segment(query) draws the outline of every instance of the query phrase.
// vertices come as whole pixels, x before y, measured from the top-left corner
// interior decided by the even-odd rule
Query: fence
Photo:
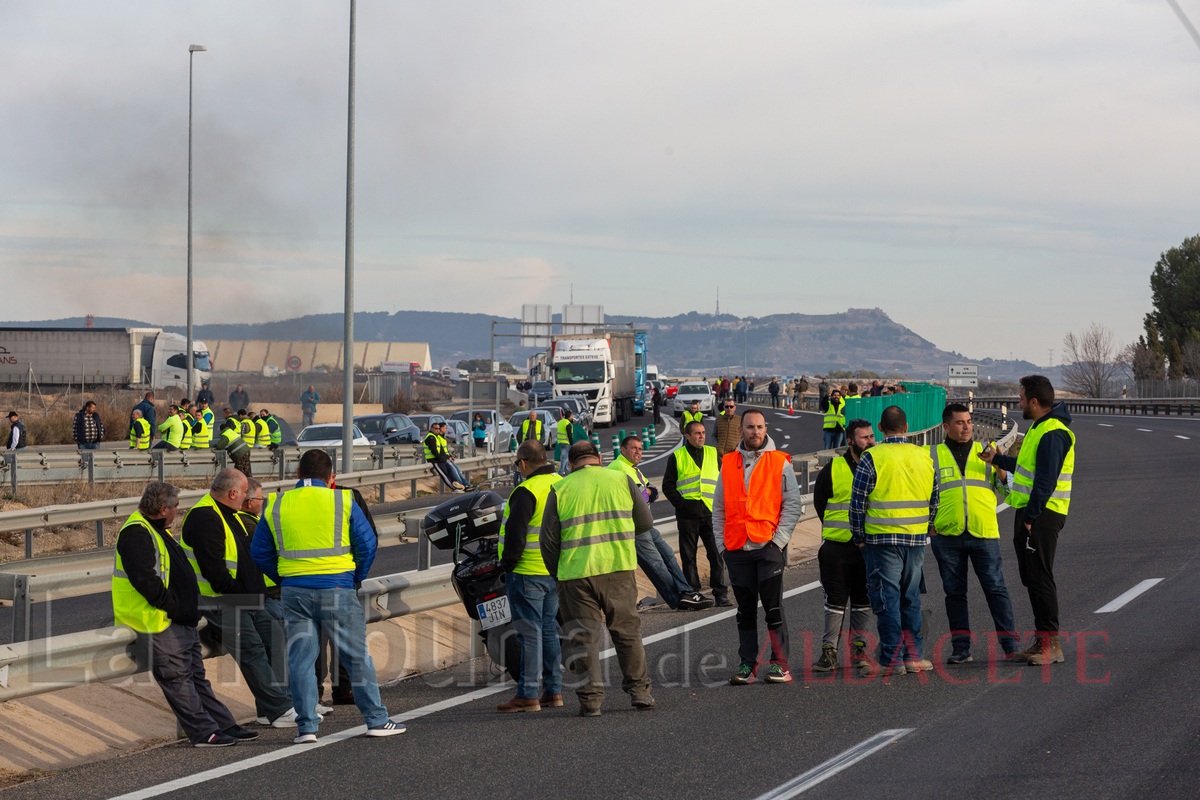
[[[368,403],[378,403],[386,406],[394,400],[401,391],[405,396],[412,397],[412,376],[407,373],[372,374],[366,375],[366,391]]]
[[[890,406],[898,406],[906,413],[909,430],[924,430],[941,425],[942,413],[946,404],[946,391],[944,387],[921,384],[911,384],[915,390],[909,393],[874,397],[863,397],[847,399],[843,413],[846,419],[867,419],[877,428],[883,410]]]
[[[1062,402],[1072,414],[1102,414],[1148,416],[1200,416],[1200,398],[1095,399],[1091,398],[1060,398],[1058,402]],[[998,408],[1005,406],[1012,408],[1019,406],[1019,397],[985,397],[973,399],[976,408]]]

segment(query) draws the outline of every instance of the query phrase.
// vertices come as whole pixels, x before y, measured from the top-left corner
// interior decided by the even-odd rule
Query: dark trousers
[[[214,733],[224,731],[236,725],[236,721],[228,710],[216,697],[206,676],[197,628],[173,623],[163,632],[149,635],[151,671],[181,727],[192,743],[204,741]]]
[[[635,699],[649,697],[651,684],[648,674],[637,609],[637,588],[633,570],[558,582],[557,588],[561,613],[564,619],[563,636],[569,654],[565,666],[587,676],[576,691],[582,708],[599,708],[605,695],[604,670],[599,658],[599,647],[602,640],[602,628],[607,627],[615,649],[619,666],[623,676],[622,689]]]
[[[999,538],[978,538],[966,532],[953,536],[931,536],[931,547],[937,562],[946,598],[945,602],[954,651],[970,650],[971,640],[967,593],[968,589],[968,562],[973,569],[980,583],[1004,652],[1013,653],[1020,649],[1013,635],[1015,628],[1014,613],[1003,575]]]
[[[711,516],[700,519],[690,519],[677,516],[677,523],[680,548],[680,560],[684,574],[694,591],[700,591],[701,587],[697,566],[697,553],[698,543],[703,542],[709,563],[710,575],[710,584],[714,597],[718,599],[727,596],[727,587],[724,580],[724,563],[716,546]]]
[[[234,468],[247,477],[252,477],[251,454],[250,450],[246,450],[245,452],[239,455],[234,458]]]
[[[865,643],[865,636],[870,620],[871,607],[867,589],[865,563],[860,548],[852,542],[840,542],[824,539],[818,552],[819,577],[824,595],[825,629],[821,646],[838,646],[838,638],[846,611],[846,605],[850,604],[850,632],[855,643]]]
[[[320,634],[319,646],[315,666],[315,672],[317,681],[318,701],[322,698],[324,682],[327,676],[330,678],[332,698],[335,703],[344,704],[353,703],[353,689],[348,672],[342,662],[326,631],[322,630]]]
[[[1057,632],[1059,628],[1059,607],[1056,583],[1052,572],[1059,533],[1066,521],[1067,516],[1045,509],[1033,524],[1031,530],[1026,530],[1021,509],[1015,514],[1014,543],[1021,581],[1028,591],[1034,617],[1035,630],[1039,632]]]
[[[228,606],[203,612],[218,639],[234,658],[255,700],[257,715],[274,720],[292,708],[292,700],[288,686],[286,652],[275,644],[280,634],[277,621],[265,610],[237,608]]]
[[[755,550],[725,550],[724,557],[737,606],[736,620],[739,636],[739,657],[742,664],[756,667],[758,663],[759,647],[757,632],[758,608],[760,601],[765,613],[768,639],[772,651],[771,662],[787,669],[789,650],[789,638],[782,602],[783,569],[786,563],[786,547],[782,550],[769,542],[765,547]]]

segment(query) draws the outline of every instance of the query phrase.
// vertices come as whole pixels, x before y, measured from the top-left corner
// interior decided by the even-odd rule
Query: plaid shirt
[[[865,531],[865,520],[869,494],[876,486],[876,473],[871,454],[868,449],[862,456],[856,469],[853,480],[849,514],[853,541],[857,544],[863,544],[868,541]],[[928,534],[882,534],[870,536],[870,544],[884,545],[923,546],[929,541]],[[933,524],[937,514],[940,496],[938,480],[935,473],[930,501],[929,530],[933,530]],[[891,436],[884,439],[882,443],[908,443],[904,436]]]

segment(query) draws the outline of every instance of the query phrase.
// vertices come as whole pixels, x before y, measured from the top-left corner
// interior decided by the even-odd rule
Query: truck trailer
[[[156,328],[0,328],[0,384],[13,385],[26,384],[30,379],[41,388],[66,385],[106,385],[144,389],[187,388],[186,337]],[[212,377],[209,354],[204,343],[193,340],[193,387]]]
[[[592,411],[594,423],[602,427],[631,420],[635,413],[635,402],[645,387],[639,386],[635,347],[636,337],[645,332],[623,331],[552,335],[548,361],[554,396],[579,395],[585,396]]]

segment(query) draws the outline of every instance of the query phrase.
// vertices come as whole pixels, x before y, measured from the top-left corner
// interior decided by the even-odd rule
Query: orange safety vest
[[[790,463],[790,456],[780,451],[768,451],[760,455],[750,479],[750,493],[746,493],[742,456],[737,450],[724,456],[721,470],[725,515],[724,539],[727,550],[740,550],[748,540],[758,543],[770,541],[778,524],[782,499],[781,481],[784,465]]]

